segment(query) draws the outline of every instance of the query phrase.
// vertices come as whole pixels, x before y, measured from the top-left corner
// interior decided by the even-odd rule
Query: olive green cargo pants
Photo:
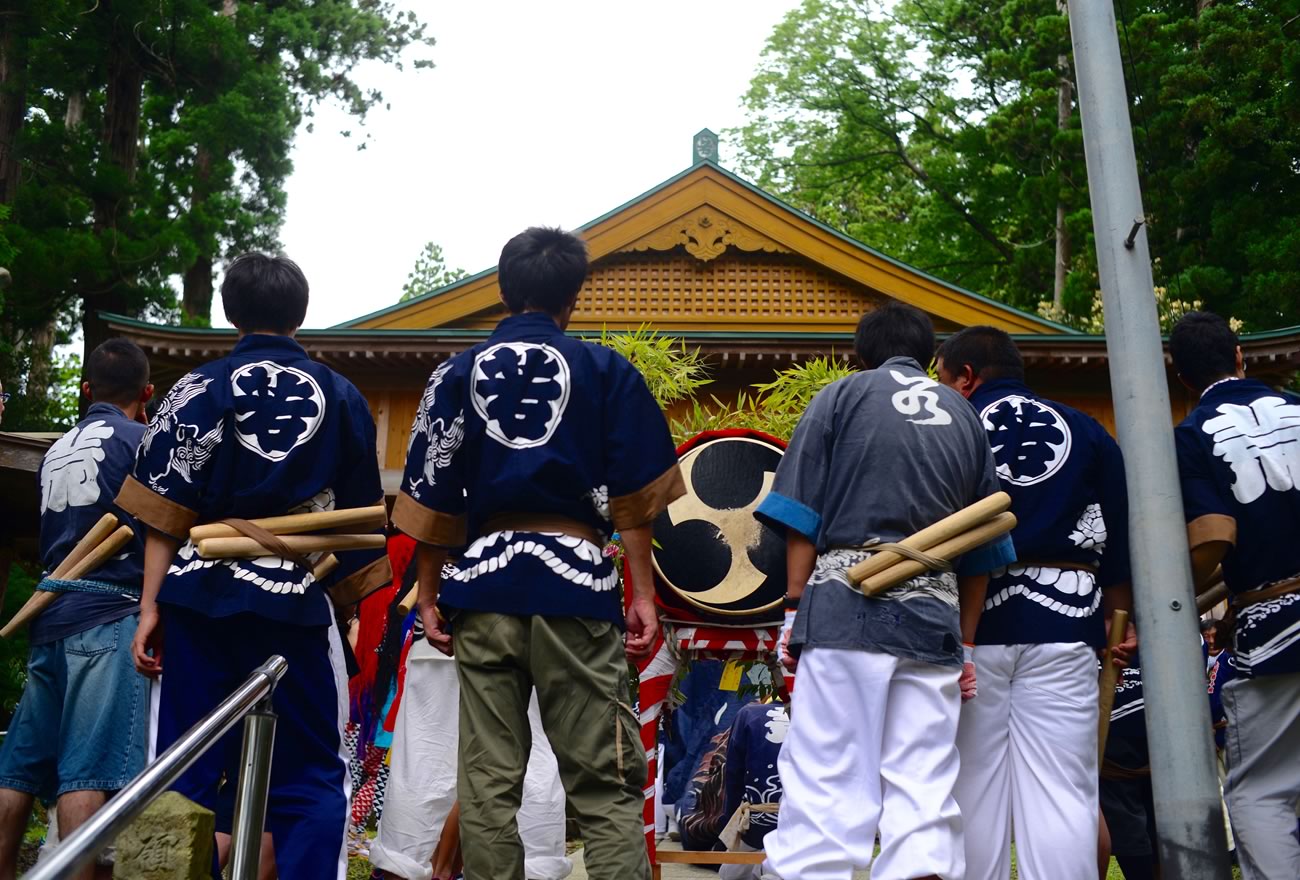
[[[571,818],[577,822],[584,845],[584,861],[591,880],[649,880],[643,814],[647,767],[637,720],[628,704],[628,675],[621,631],[611,623],[585,619],[533,617],[464,611],[454,617],[455,652],[460,683],[460,723],[458,793],[466,880],[524,880],[524,854],[516,822],[531,743],[527,710],[532,689],[536,687],[544,729],[556,755]]]

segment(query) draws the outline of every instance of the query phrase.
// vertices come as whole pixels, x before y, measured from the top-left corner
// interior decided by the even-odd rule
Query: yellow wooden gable
[[[628,329],[647,323],[666,331],[851,332],[861,314],[888,297],[906,302],[930,313],[940,331],[987,323],[1014,333],[1060,333],[1067,328],[954,286],[890,258],[814,220],[707,160],[580,229],[592,259],[592,270],[576,305],[571,330]],[[504,312],[494,268],[409,301],[348,322],[344,327],[379,329],[489,329]]]

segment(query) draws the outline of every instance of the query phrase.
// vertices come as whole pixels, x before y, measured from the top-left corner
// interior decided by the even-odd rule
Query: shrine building
[[[889,299],[901,300],[928,312],[941,336],[967,326],[987,323],[1012,333],[1025,357],[1029,384],[1043,394],[1090,413],[1114,431],[1105,337],[1084,334],[964,289],[891,258],[815,220],[718,165],[716,136],[706,130],[695,137],[691,167],[578,229],[589,245],[592,266],[567,332],[596,337],[604,330],[633,330],[645,325],[680,339],[706,356],[713,382],[701,390],[726,402],[783,368],[815,356],[853,358],[853,333],[860,315]],[[494,268],[331,328],[301,330],[297,338],[311,355],[351,379],[368,398],[378,425],[378,454],[390,492],[404,463],[408,435],[427,376],[443,360],[486,338],[504,312],[496,272]],[[234,330],[171,327],[106,314],[113,330],[136,341],[149,355],[160,390],[197,364],[224,355],[236,341]],[[1242,345],[1250,375],[1281,385],[1300,367],[1300,327],[1243,335]],[[1173,420],[1182,419],[1193,401],[1169,371]]]

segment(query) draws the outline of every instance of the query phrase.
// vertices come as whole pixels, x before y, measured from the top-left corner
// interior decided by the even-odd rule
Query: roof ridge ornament
[[[706,161],[718,164],[719,160],[719,136],[706,127],[692,137],[692,167]]]
[[[788,249],[764,235],[709,206],[704,206],[667,224],[624,247],[619,251],[668,251],[680,245],[690,255],[704,263],[723,255],[730,246],[747,252],[790,253]]]

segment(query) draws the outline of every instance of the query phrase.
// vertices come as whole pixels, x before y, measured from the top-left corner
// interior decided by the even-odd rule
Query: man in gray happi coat
[[[932,571],[869,599],[849,584],[846,570],[871,554],[869,544],[900,540],[999,490],[994,461],[982,426],[969,403],[925,374],[936,344],[930,319],[917,309],[896,302],[867,314],[859,324],[854,345],[865,370],[834,383],[817,394],[802,418],[757,517],[786,531],[788,548],[787,665],[799,664],[791,727],[778,762],[783,789],[778,828],[766,838],[768,875],[788,880],[848,880],[853,870],[871,867],[873,880],[960,879],[965,869],[960,815],[952,793],[959,765],[955,742],[961,700],[975,695],[975,669],[964,658],[963,642],[972,642],[990,571],[1014,560],[1009,541],[1002,540],[965,556],[956,572]],[[871,866],[877,830],[882,848]]]

